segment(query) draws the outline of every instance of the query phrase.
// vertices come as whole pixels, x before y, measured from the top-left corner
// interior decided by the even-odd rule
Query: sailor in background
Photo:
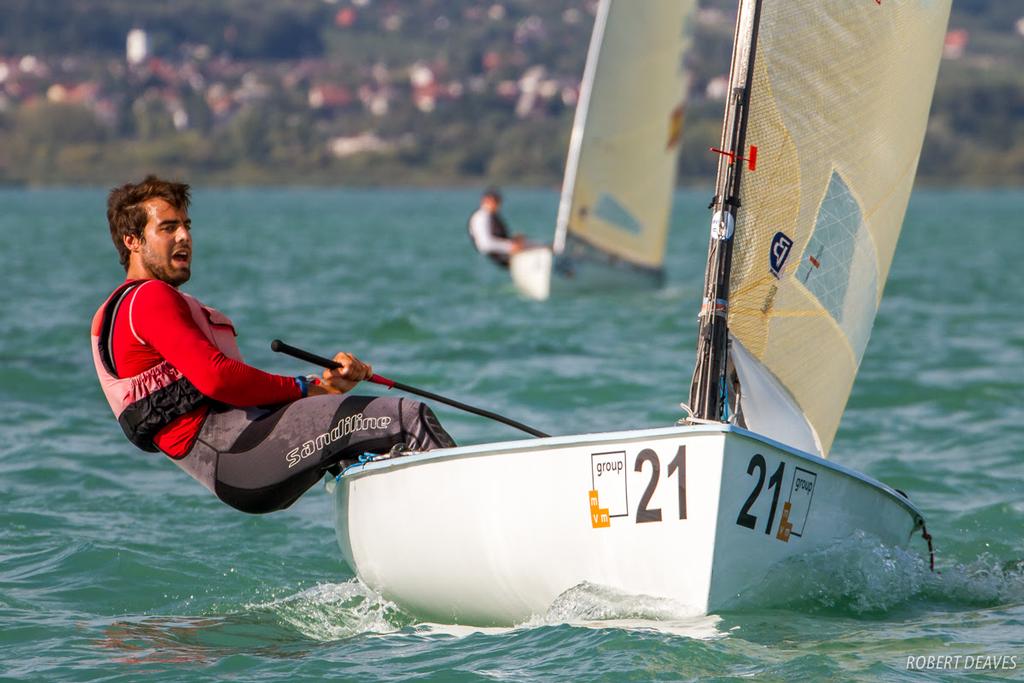
[[[495,263],[505,268],[509,267],[510,256],[522,250],[525,245],[525,238],[521,235],[509,235],[507,225],[499,212],[502,201],[501,193],[495,188],[489,188],[482,194],[480,206],[469,218],[468,226],[469,234],[478,252],[489,257]]]

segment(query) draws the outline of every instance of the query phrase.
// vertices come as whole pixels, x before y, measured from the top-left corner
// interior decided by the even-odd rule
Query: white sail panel
[[[950,0],[817,0],[813,3],[795,3],[790,0],[763,0],[747,129],[747,144],[759,147],[756,171],[744,171],[730,282],[729,331],[751,357],[790,394],[793,421],[803,422],[814,434],[824,456],[830,449],[871,331],[911,191],[926,126],[950,8]],[[740,398],[747,427],[767,435],[794,430]],[[736,364],[742,388],[745,364]]]
[[[696,5],[696,0],[603,0],[598,9],[572,135],[554,244],[555,252],[571,251],[574,241],[638,266],[660,269],[663,261],[676,176],[677,150],[682,128],[686,79],[682,57],[688,43],[690,30],[688,19]]]

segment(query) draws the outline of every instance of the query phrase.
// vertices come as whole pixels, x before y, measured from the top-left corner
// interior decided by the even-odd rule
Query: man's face
[[[192,253],[191,222],[185,210],[176,208],[163,199],[154,198],[145,201],[142,205],[148,217],[141,239],[131,236],[125,238],[125,243],[132,252],[129,267],[129,275],[155,278],[177,287],[189,280]]]
[[[499,210],[501,205],[501,199],[490,196],[485,196],[483,199],[483,207],[487,210],[491,212],[495,212]]]

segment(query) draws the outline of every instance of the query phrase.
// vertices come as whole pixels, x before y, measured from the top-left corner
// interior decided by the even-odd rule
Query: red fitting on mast
[[[749,157],[740,156],[735,152],[731,152],[711,147],[710,151],[720,154],[729,158],[729,164],[731,165],[738,161],[746,161],[749,171],[755,171],[757,164],[758,148],[751,144]]]

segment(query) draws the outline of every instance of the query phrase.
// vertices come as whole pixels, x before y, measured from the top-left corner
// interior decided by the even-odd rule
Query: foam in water
[[[1024,567],[1019,563],[1008,563],[1004,566],[992,557],[982,555],[970,563],[944,567],[939,564],[933,574],[924,558],[913,550],[888,546],[861,531],[848,538],[821,550],[792,558],[772,568],[758,586],[738,594],[727,605],[728,610],[767,608],[787,608],[813,611],[832,610],[858,613],[882,613],[917,599],[973,606],[1021,602],[1024,598]]]
[[[246,605],[246,609],[260,612],[269,611],[278,619],[286,623],[308,638],[321,641],[331,641],[366,633],[392,633],[413,624],[415,620],[392,602],[367,587],[356,578],[345,582],[319,584],[294,595],[264,603]]]
[[[729,612],[766,609],[797,609],[803,611],[866,614],[883,613],[915,601],[975,607],[1024,602],[1024,562],[1003,563],[984,555],[971,563],[939,568],[940,572],[931,573],[924,558],[912,550],[888,546],[861,532],[848,539],[813,553],[791,559],[773,568],[757,586],[736,596],[723,611]],[[646,629],[700,639],[713,639],[728,635],[718,628],[721,618],[715,615],[703,615],[684,605],[661,597],[630,594],[605,586],[584,582],[560,594],[545,612],[511,628],[483,628],[421,622],[356,579],[344,582],[320,584],[290,596],[245,606],[246,611],[271,612],[275,618],[312,640],[329,641],[370,633],[387,634],[407,629],[462,637],[475,633],[497,633],[559,625],[599,628]]]
[[[561,625],[634,630],[652,630],[702,639],[716,638],[725,635],[716,628],[720,617],[701,615],[682,605],[662,598],[624,593],[604,586],[583,583],[566,591],[555,600],[545,614],[536,616],[514,627],[480,627],[420,622],[396,605],[355,579],[340,583],[320,584],[290,596],[244,606],[247,612],[271,612],[274,617],[308,638],[320,641],[332,641],[363,634],[388,634],[411,628],[418,632],[464,637],[477,633],[500,634],[519,630]]]
[[[680,603],[667,599],[644,595],[630,594],[605,586],[584,582],[566,591],[557,597],[544,615],[536,616],[519,627],[530,628],[565,624],[598,628],[619,628],[631,630],[653,630],[699,639],[710,639],[725,636],[717,627],[720,618],[713,615],[704,615]]]

